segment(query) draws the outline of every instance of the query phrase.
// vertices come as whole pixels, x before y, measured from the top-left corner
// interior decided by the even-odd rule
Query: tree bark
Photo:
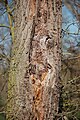
[[[56,115],[59,111],[60,83],[60,77],[61,57],[61,9],[62,1],[60,0],[15,0],[15,4],[16,8],[15,13],[15,40],[13,44],[12,52],[12,56],[10,72],[9,81],[8,99],[7,110],[7,119],[12,120],[55,120],[57,119]]]

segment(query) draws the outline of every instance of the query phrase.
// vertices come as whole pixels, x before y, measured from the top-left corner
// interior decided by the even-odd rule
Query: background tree
[[[11,35],[13,27],[13,19],[12,21],[13,17],[12,19],[13,9],[13,2],[9,1],[11,2],[9,2],[5,0],[1,0],[0,3],[0,120],[5,120],[6,113],[5,108],[6,110],[7,96],[7,86],[8,74],[9,70],[10,58],[11,45],[11,41],[12,35]],[[11,12],[11,16],[10,14]]]
[[[67,6],[63,6],[63,23],[62,34],[63,40],[62,38],[63,45],[62,50],[63,48],[62,63],[62,71],[61,76],[63,88],[62,86],[62,99],[61,99],[63,104],[61,104],[62,108],[62,114],[66,114],[61,116],[63,119],[65,115],[67,119],[72,120],[80,119],[80,104],[79,100],[80,94],[80,74],[79,76],[80,70],[80,45],[79,47],[80,39],[80,30],[79,25],[80,27],[79,13],[80,15],[79,11],[80,9],[79,7],[80,1],[78,0],[77,1],[73,0],[71,1],[65,0],[63,4]],[[66,15],[64,15],[64,14],[66,10]],[[66,2],[68,3],[65,3]]]

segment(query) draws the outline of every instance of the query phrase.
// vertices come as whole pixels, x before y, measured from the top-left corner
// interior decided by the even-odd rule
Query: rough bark
[[[8,92],[8,101],[9,99],[7,110],[8,114],[7,118],[10,120],[40,120],[54,120],[58,119],[55,117],[59,110],[59,95],[60,77],[61,55],[61,41],[60,37],[61,33],[61,4],[62,4],[61,0],[19,0],[15,1],[16,8],[15,13],[15,41],[13,44],[13,48],[11,64],[11,69],[9,83],[9,87],[13,86]]]

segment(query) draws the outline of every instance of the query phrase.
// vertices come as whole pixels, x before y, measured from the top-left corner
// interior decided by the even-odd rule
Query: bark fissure
[[[35,32],[35,16],[33,16],[33,22],[31,34],[30,43],[29,56],[29,63],[31,63],[32,50],[33,48],[32,43]]]

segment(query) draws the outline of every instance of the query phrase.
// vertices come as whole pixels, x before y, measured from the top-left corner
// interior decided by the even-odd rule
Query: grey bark
[[[62,3],[61,0],[17,0],[15,5],[16,6],[15,15],[15,42],[13,43],[12,54],[11,67],[10,78],[9,83],[9,87],[10,87],[12,83],[12,88],[8,93],[8,99],[12,98],[11,99],[8,103],[7,108],[8,116],[6,117],[10,120],[51,120],[55,120],[58,118],[54,116],[59,112],[59,94],[60,78],[61,56],[61,7]],[[10,82],[11,81],[15,81],[14,82]]]

